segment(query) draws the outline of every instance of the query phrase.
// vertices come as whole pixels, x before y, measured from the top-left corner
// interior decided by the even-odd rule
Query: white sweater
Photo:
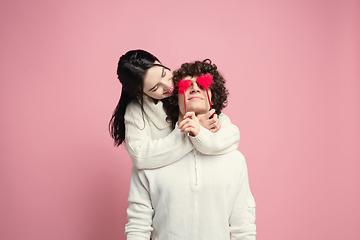
[[[139,169],[152,169],[165,166],[175,162],[186,155],[194,148],[205,154],[217,155],[226,153],[237,149],[240,139],[240,134],[238,128],[232,124],[229,118],[223,113],[219,115],[219,122],[221,125],[220,131],[214,133],[200,126],[200,133],[195,137],[189,137],[185,134],[180,132],[180,129],[172,129],[170,123],[166,122],[166,115],[163,109],[163,105],[161,101],[156,104],[146,97],[144,97],[144,114],[142,113],[140,105],[136,102],[131,102],[127,107],[125,115],[125,124],[126,128],[125,141],[125,146],[131,158],[134,165]]]
[[[138,170],[133,166],[128,202],[129,206],[127,211],[128,217],[128,222],[125,228],[127,240],[147,240],[151,239],[156,240],[223,240],[227,239],[236,240],[254,240],[256,235],[255,216],[255,203],[249,187],[246,163],[242,154],[237,150],[221,155],[205,155],[194,149],[178,161],[165,167],[151,170]]]

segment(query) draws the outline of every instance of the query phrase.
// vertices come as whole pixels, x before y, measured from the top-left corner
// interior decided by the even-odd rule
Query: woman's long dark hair
[[[111,119],[109,123],[109,130],[110,134],[114,140],[115,146],[119,146],[124,142],[125,138],[125,128],[124,117],[127,105],[135,99],[138,100],[143,112],[143,81],[147,70],[153,66],[155,61],[159,61],[155,56],[150,53],[143,50],[131,50],[125,54],[120,57],[118,64],[117,71],[118,79],[122,85],[121,96],[119,101],[114,111]]]

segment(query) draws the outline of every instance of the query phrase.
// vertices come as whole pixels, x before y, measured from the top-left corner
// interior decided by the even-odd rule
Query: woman
[[[166,115],[163,109],[163,105],[162,100],[171,96],[174,89],[172,78],[172,74],[169,68],[165,67],[155,56],[143,50],[132,50],[121,56],[118,63],[117,74],[122,86],[121,96],[110,122],[110,132],[116,146],[118,146],[125,142],[125,146],[130,156],[135,167],[139,169],[152,169],[162,167],[170,164],[178,160],[194,149],[194,146],[201,146],[201,149],[204,153],[221,154],[237,149],[240,138],[239,131],[237,127],[231,123],[228,117],[224,116],[219,125],[217,115],[210,119],[215,110],[210,111],[199,119],[201,127],[191,112],[184,115],[184,121],[178,124],[178,128],[173,129],[170,122],[166,121]],[[209,133],[216,133],[217,138],[209,137]],[[219,142],[214,142],[216,139],[223,139]],[[189,133],[192,137],[188,137],[185,133]]]

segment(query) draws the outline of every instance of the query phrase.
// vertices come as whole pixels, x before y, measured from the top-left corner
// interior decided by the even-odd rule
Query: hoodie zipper
[[[198,172],[197,165],[197,161],[195,151],[194,149],[193,153],[194,157],[194,161],[195,173],[195,186],[199,185],[198,184],[198,174],[197,170]]]

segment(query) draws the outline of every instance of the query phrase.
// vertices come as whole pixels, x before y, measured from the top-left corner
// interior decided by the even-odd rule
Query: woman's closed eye
[[[150,91],[150,92],[154,92],[158,90],[159,86],[158,88],[158,85],[155,85]]]

